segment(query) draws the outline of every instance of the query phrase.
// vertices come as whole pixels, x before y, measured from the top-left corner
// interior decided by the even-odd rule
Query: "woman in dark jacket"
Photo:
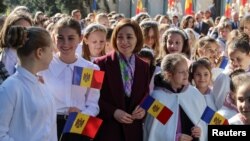
[[[139,52],[143,45],[143,38],[142,33],[139,26],[135,21],[124,19],[118,23],[112,34],[111,43],[115,51],[107,55],[96,60],[95,63],[99,65],[100,69],[105,72],[104,80],[103,85],[101,90],[101,94],[99,102],[100,110],[99,118],[103,119],[103,123],[101,127],[95,140],[98,141],[143,141],[143,136],[142,125],[143,119],[146,113],[139,105],[143,99],[148,93],[149,89],[149,66],[135,54]]]

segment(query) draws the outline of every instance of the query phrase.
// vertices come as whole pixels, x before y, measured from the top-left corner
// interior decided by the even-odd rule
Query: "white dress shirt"
[[[82,113],[90,115],[95,116],[99,113],[99,109],[98,102],[100,95],[100,90],[92,88],[87,88],[74,85],[72,85],[73,71],[74,66],[76,66],[98,70],[100,70],[98,66],[80,57],[76,54],[77,58],[75,62],[71,64],[67,64],[61,61],[59,58],[58,54],[56,54],[53,59],[49,67],[49,69],[41,73],[45,81],[49,83],[49,86],[53,93],[56,102],[57,114],[62,115],[68,114],[68,111],[70,107],[76,107],[80,109]]]
[[[46,85],[40,82],[37,77],[18,65],[16,73],[8,78],[0,87],[0,141],[57,141],[56,116],[56,112],[54,100],[52,95],[49,91]]]
[[[4,48],[4,49],[0,57],[0,59],[5,65],[5,67],[10,75],[14,74],[15,70],[16,70],[16,66],[18,62],[18,59],[16,50],[12,48]]]

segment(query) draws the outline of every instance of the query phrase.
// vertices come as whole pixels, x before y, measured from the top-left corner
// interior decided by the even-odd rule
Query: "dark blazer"
[[[198,33],[200,34],[207,35],[209,29],[209,25],[206,23],[202,21],[202,26],[200,30],[199,25],[200,24],[197,24],[194,26],[194,30]]]
[[[230,21],[230,22],[232,29],[238,29],[240,25],[240,23],[238,21],[236,26],[234,21]]]
[[[105,71],[104,82],[100,93],[101,93],[99,101],[100,111],[98,117],[104,119],[95,141],[143,141],[143,135],[142,124],[143,120],[136,120],[131,124],[123,124],[117,121],[113,116],[116,109],[120,109],[125,111],[131,114],[137,105],[139,105],[143,98],[148,94],[149,90],[149,85],[150,79],[149,68],[148,64],[147,64],[136,56],[135,59],[135,69],[133,82],[131,95],[129,105],[126,99],[125,92],[123,86],[122,78],[117,53],[113,52],[110,54],[102,57],[95,60],[95,63],[100,66],[100,70]]]

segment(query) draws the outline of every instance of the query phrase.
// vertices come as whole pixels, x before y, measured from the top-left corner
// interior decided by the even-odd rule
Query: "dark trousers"
[[[66,123],[67,117],[61,116],[57,116],[57,130],[58,140],[61,141],[90,141],[92,140],[88,137],[80,134],[70,133],[64,133],[62,134],[65,123]]]

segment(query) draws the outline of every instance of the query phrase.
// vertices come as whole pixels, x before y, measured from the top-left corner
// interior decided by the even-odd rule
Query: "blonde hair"
[[[105,32],[103,33],[107,34],[107,30],[106,27],[100,24],[92,23],[93,24],[89,24],[85,29],[83,34],[84,38],[86,38],[83,41],[82,43],[84,47],[83,48],[82,57],[85,58],[85,59],[90,61],[91,60],[90,57],[90,52],[88,44],[85,43],[85,40],[86,39],[88,38],[91,33],[98,31]],[[105,55],[105,51],[104,49],[101,51],[101,55]]]

